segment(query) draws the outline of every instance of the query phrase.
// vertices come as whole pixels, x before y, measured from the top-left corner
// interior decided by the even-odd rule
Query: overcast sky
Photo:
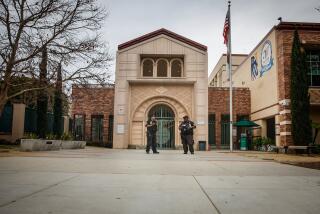
[[[165,28],[200,43],[208,46],[208,72],[210,73],[222,54],[227,51],[223,41],[222,33],[225,17],[227,10],[227,0],[100,0],[100,3],[104,5],[109,11],[109,16],[106,21],[103,31],[104,39],[109,42],[110,52],[114,57],[117,49],[117,45],[160,28]],[[272,27],[278,23],[277,19],[280,15],[284,21],[316,22],[320,22],[320,13],[314,9],[320,6],[320,0],[233,0],[231,9],[232,29],[232,45],[233,53],[248,53],[253,49]],[[114,61],[110,71],[114,72]]]

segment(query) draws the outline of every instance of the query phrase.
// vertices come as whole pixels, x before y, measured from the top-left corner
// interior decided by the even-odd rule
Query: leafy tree
[[[291,100],[292,131],[291,131],[294,144],[297,145],[307,145],[312,142],[312,133],[311,124],[309,116],[309,107],[310,105],[309,100],[310,98],[308,92],[307,66],[306,61],[306,55],[304,51],[301,46],[299,35],[297,30],[295,30],[292,48],[291,59],[291,88],[290,92]]]
[[[4,106],[8,100],[30,91],[41,90],[45,90],[34,84],[34,80],[39,79],[40,72],[38,66],[41,59],[41,53],[44,47],[47,47],[48,61],[48,71],[47,78],[49,81],[56,76],[55,71],[60,61],[65,69],[62,74],[63,80],[66,86],[76,83],[80,84],[95,83],[105,83],[109,76],[107,70],[111,59],[104,41],[102,41],[100,34],[101,27],[107,15],[105,8],[98,5],[97,0],[0,0],[0,107],[0,116]],[[26,77],[31,81],[22,83],[24,86],[12,84],[12,80],[18,77]]]

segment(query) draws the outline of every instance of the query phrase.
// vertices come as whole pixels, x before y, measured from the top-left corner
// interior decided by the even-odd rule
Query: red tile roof
[[[166,29],[162,28],[158,30],[157,30],[139,37],[124,43],[118,45],[118,50],[121,50],[134,45],[142,42],[157,36],[162,35],[162,34],[175,39],[182,42],[194,47],[203,51],[207,51],[207,46],[201,44],[182,36],[175,33]]]

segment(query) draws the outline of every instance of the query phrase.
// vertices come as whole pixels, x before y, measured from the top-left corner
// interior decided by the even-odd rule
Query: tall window
[[[307,51],[307,58],[308,70],[308,74],[309,86],[320,86],[320,50],[309,50],[311,51]]]
[[[173,60],[171,64],[171,77],[181,77],[182,75],[182,65],[181,61],[176,59],[177,60]]]
[[[76,140],[84,140],[85,136],[85,116],[83,115],[78,114],[79,115],[75,114],[77,115],[74,115],[74,136]]]
[[[151,59],[147,59],[143,61],[143,76],[146,77],[152,77],[153,75],[153,61]]]
[[[157,64],[157,77],[167,77],[167,70],[168,68],[167,61],[163,59],[162,59],[158,61]]]
[[[93,142],[103,142],[103,115],[92,115],[91,118],[91,137]]]
[[[140,67],[141,71],[141,76],[143,77],[152,78],[150,77],[157,78],[171,78],[169,77],[178,78],[183,77],[184,73],[184,60],[183,56],[179,55],[141,55],[140,58],[141,62]]]
[[[112,146],[113,140],[113,131],[114,117],[113,115],[109,115],[109,122],[108,127],[109,125],[108,130],[108,144],[111,144]]]

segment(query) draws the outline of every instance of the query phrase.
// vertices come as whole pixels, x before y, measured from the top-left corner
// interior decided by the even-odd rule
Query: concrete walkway
[[[25,214],[63,213],[70,214],[99,213],[107,214],[130,213],[134,214],[177,213],[185,214],[192,213],[291,213],[319,213],[320,207],[320,171],[260,160],[222,152],[198,152],[194,155],[183,155],[181,151],[160,151],[160,155],[146,154],[141,150],[113,150],[89,147],[83,150],[69,150],[49,152],[22,153],[13,157],[0,157],[0,213]]]

